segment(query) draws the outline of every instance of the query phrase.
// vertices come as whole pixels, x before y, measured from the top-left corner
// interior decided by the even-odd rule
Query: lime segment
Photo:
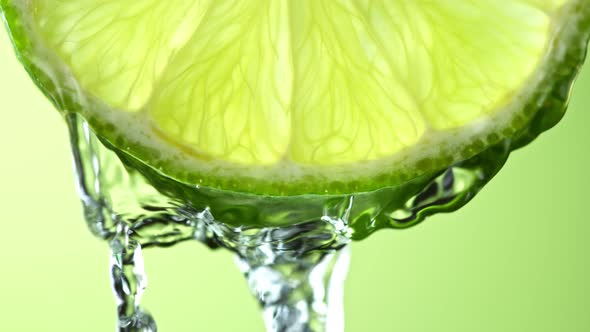
[[[288,23],[288,1],[214,1],[208,6],[206,14],[182,50],[175,55],[158,85],[149,107],[149,113],[154,124],[166,137],[205,157],[250,164],[261,164],[272,163],[283,158],[288,148],[291,131],[290,111],[292,84],[292,70]]]
[[[173,54],[187,42],[207,8],[206,1],[173,0],[169,1],[149,0],[136,1],[132,0],[37,0],[29,2],[41,35],[46,44],[56,51],[61,59],[69,66],[79,83],[89,92],[120,111],[141,111],[153,92],[154,84],[166,68]]]
[[[201,158],[256,165],[272,164],[284,160],[311,165],[343,164],[384,158],[414,146],[431,133],[461,127],[486,118],[509,103],[542,60],[550,38],[551,16],[563,1],[426,1],[323,1],[313,0],[291,1],[248,0],[220,1],[66,1],[36,0],[36,16],[39,28],[46,40],[70,67],[83,87],[118,110],[143,111],[156,132],[172,143]]]

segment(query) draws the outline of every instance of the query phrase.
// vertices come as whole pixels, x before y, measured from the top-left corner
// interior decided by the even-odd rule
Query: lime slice
[[[19,1],[1,0],[0,5],[20,57],[37,83],[63,113],[80,113],[104,140],[165,175],[186,183],[219,189],[267,195],[334,194],[374,190],[430,174],[467,159],[507,139],[527,136],[529,140],[541,131],[528,131],[535,122],[542,130],[554,124],[564,110],[572,77],[583,59],[590,25],[590,3],[586,0],[510,0],[450,1],[280,0],[170,0],[39,0]],[[551,108],[551,121],[542,122],[537,115]]]

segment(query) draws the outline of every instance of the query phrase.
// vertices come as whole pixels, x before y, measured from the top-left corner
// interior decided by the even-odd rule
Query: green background
[[[481,331],[590,331],[590,219],[586,214],[590,200],[590,131],[588,127],[590,120],[590,69],[589,65],[579,79],[569,112],[558,126],[524,149],[513,154],[505,168],[471,203],[457,213],[435,216],[416,228],[402,231],[380,231],[366,241],[352,244],[352,263],[346,286],[346,323],[348,332],[367,331]],[[82,221],[81,208],[75,193],[65,125],[16,62],[4,33],[0,31],[0,205],[0,331],[114,331],[115,310],[109,287],[107,246],[91,236]],[[173,248],[146,250],[146,266],[150,284],[145,296],[145,304],[156,317],[161,331],[263,331],[256,305],[228,252],[211,252],[198,243],[187,243]]]

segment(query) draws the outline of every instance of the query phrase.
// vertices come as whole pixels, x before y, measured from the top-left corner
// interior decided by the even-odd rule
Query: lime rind
[[[177,202],[181,208],[190,211],[208,211],[215,219],[231,227],[250,229],[270,227],[281,227],[323,220],[336,226],[344,223],[349,226],[342,229],[346,236],[358,241],[377,230],[387,228],[407,228],[417,224],[431,214],[452,211],[467,203],[496,173],[503,165],[510,151],[508,142],[491,147],[474,158],[453,166],[443,171],[418,177],[397,186],[387,187],[376,191],[346,195],[323,195],[267,196],[240,193],[190,185],[172,180],[134,158],[116,149],[103,140],[102,144],[91,144],[101,169],[109,170],[118,169],[130,175],[112,174],[113,178],[105,179],[107,188],[114,179],[136,177],[137,172],[165,197],[164,201]],[[80,115],[73,113],[66,116],[74,140],[83,132],[87,140],[97,143],[99,138],[87,131],[88,125]],[[97,199],[100,203],[112,194],[110,190],[99,195],[107,195]],[[143,202],[137,203],[141,206],[147,205]]]

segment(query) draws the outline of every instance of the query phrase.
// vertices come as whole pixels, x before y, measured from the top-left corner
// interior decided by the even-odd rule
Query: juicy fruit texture
[[[74,1],[39,0],[30,2],[29,9],[42,37],[71,68],[76,78],[85,89],[119,110],[138,111],[143,108],[153,92],[155,82],[162,74],[174,53],[187,42],[194,28],[192,22],[197,21],[203,10],[198,1],[170,1],[164,2],[155,0],[139,1],[100,0],[88,1]]]
[[[258,182],[307,183],[316,183],[293,193],[323,192],[334,181],[353,191],[363,179],[380,178],[366,190],[390,185],[396,174],[409,170],[417,177],[469,158],[524,128],[537,110],[527,106],[546,82],[547,69],[558,65],[564,51],[560,39],[576,33],[567,24],[573,17],[589,11],[583,0],[440,1],[412,0],[303,0],[299,1],[247,0],[173,0],[169,1],[95,0],[33,0],[22,2],[3,0],[4,7],[13,6],[26,25],[25,32],[36,47],[32,53],[46,53],[57,59],[36,67],[65,67],[76,95],[84,95],[83,110],[63,109],[83,113],[105,138],[158,169],[175,177],[184,174],[194,182],[225,189],[222,178],[233,178],[246,184],[241,190],[262,193],[273,190],[257,188]]]
[[[498,111],[509,102],[513,94],[522,87],[542,58],[550,36],[551,17],[562,1],[458,1],[316,1],[141,1],[125,0],[65,1],[45,0],[38,2],[35,18],[44,37],[72,69],[83,87],[118,110],[141,111],[169,139],[205,156],[248,164],[273,163],[285,158],[300,163],[329,164],[378,159],[414,145],[429,132],[459,127]]]

